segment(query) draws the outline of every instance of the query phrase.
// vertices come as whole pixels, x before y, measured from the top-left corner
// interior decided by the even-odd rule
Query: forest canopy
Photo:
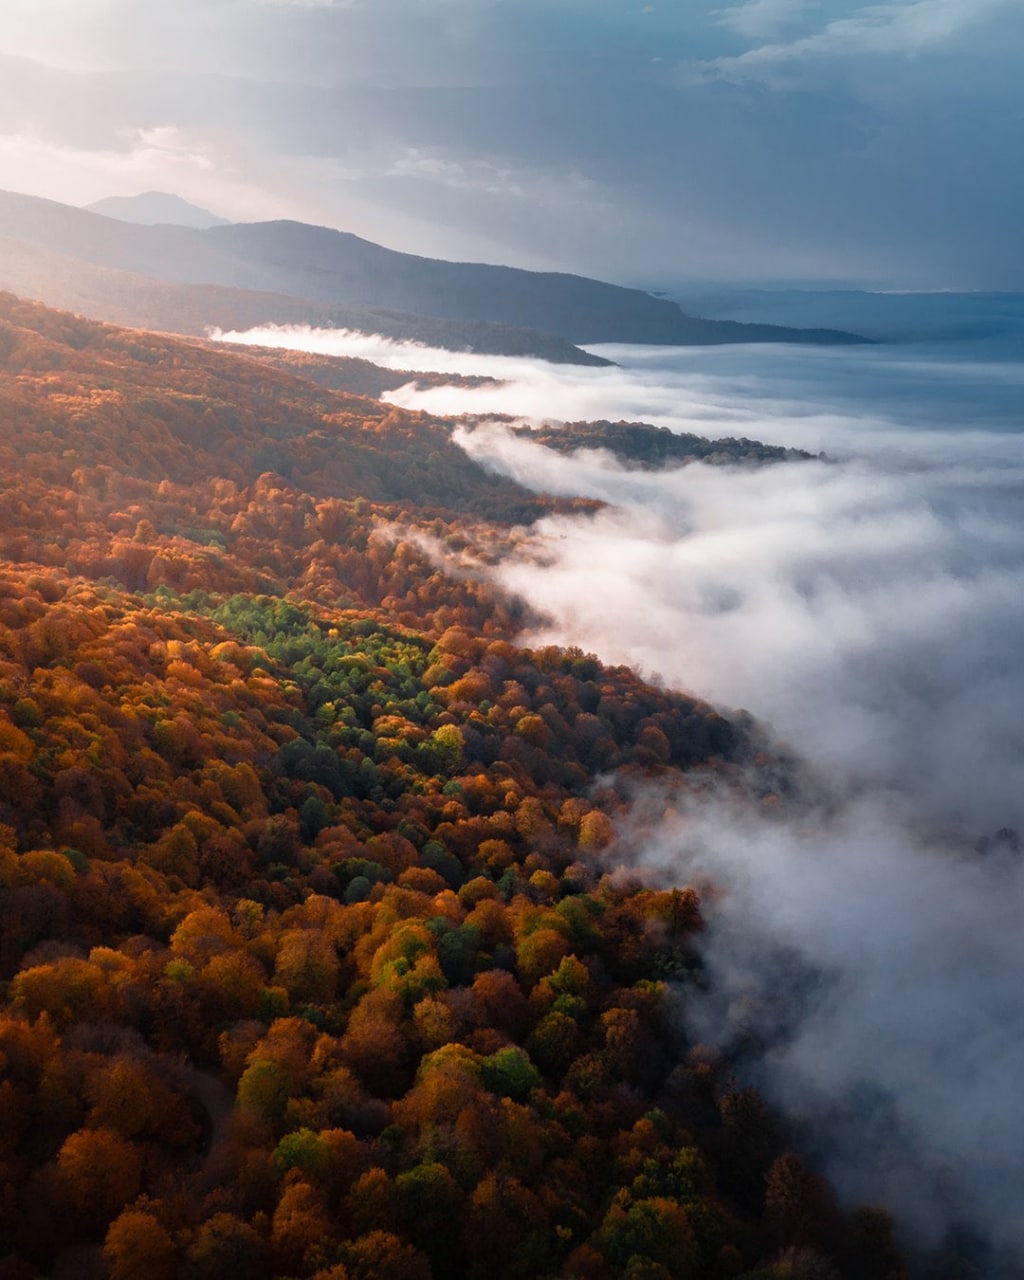
[[[707,1049],[685,1039],[680,1012],[702,973],[700,892],[643,882],[620,871],[617,826],[634,779],[667,778],[696,792],[714,782],[753,790],[768,808],[785,792],[785,760],[765,749],[754,725],[577,651],[523,646],[524,607],[492,586],[484,570],[525,520],[590,504],[543,498],[481,469],[451,441],[452,426],[207,344],[105,327],[3,296],[0,313],[0,1277],[298,1277],[321,1280],[662,1277],[897,1280],[904,1269],[884,1210],[842,1211],[777,1117]]]

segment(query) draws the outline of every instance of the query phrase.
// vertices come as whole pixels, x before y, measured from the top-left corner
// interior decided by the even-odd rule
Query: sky
[[[335,226],[414,253],[585,273],[620,282],[672,289],[680,281],[853,284],[912,289],[1024,289],[1019,230],[1024,203],[1024,2],[1018,0],[634,0],[235,0],[4,0],[0,51],[0,186],[76,204],[151,189],[170,190],[236,221],[286,217]]]

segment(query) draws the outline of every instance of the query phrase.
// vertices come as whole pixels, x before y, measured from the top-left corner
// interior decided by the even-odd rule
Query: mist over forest
[[[454,438],[482,464],[539,492],[592,497],[608,505],[596,513],[543,519],[491,573],[546,618],[531,640],[582,647],[722,706],[749,711],[800,756],[803,789],[779,811],[760,809],[728,786],[696,799],[654,785],[631,795],[639,818],[622,823],[613,854],[663,883],[713,882],[724,889],[709,908],[707,997],[684,1004],[692,1033],[737,1055],[743,1074],[788,1112],[845,1196],[894,1204],[906,1228],[933,1242],[958,1221],[977,1226],[998,1250],[1019,1248],[1023,1116],[1013,1083],[1024,1064],[1024,1004],[1018,980],[1024,958],[1018,923],[1024,889],[1024,688],[1018,659],[1024,616],[1024,441],[1019,420],[1024,368],[999,345],[968,345],[914,344],[842,354],[743,351],[722,361],[648,349],[599,348],[617,367],[571,374],[530,362],[471,363],[501,381],[476,387],[410,385],[387,396],[407,408],[473,415]],[[607,451],[553,452],[513,429],[517,422],[599,419],[647,421],[676,430],[802,446],[820,456],[787,465],[724,467],[701,463],[651,472],[627,468]],[[447,355],[375,345],[373,356],[422,370],[450,367]],[[344,340],[322,334],[315,349],[349,350]]]

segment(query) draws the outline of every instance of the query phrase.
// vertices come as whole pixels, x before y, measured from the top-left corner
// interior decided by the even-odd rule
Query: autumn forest
[[[0,296],[0,1280],[273,1280],[616,1280],[902,1280],[905,1265],[882,1207],[842,1208],[789,1129],[716,1052],[687,1038],[682,1010],[701,984],[702,898],[714,887],[661,884],[628,871],[619,823],[640,783],[746,788],[765,808],[787,804],[789,762],[756,725],[575,650],[524,648],[529,609],[493,583],[487,569],[539,516],[598,504],[539,495],[482,469],[452,441],[454,423],[380,401],[387,376],[360,361],[299,357],[115,328]],[[577,426],[575,443],[619,447],[641,465],[684,465],[687,457],[732,450],[760,465],[801,465],[746,441],[669,443],[608,422]]]

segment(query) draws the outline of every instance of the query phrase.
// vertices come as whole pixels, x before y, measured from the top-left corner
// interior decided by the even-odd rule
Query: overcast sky
[[[154,188],[170,190],[235,220],[292,217],[339,227],[415,252],[570,270],[653,287],[691,280],[858,282],[897,288],[1024,288],[1024,0],[745,0],[415,0],[4,0],[0,33],[0,186],[77,203]]]

